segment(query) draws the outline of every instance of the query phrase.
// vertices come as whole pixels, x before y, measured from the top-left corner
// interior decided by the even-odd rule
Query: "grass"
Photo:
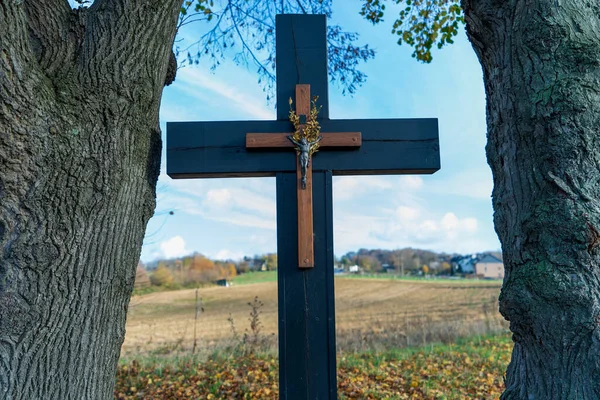
[[[264,272],[250,272],[237,276],[232,279],[232,283],[235,285],[246,285],[259,283],[272,282],[277,282],[277,271],[266,271]]]
[[[438,341],[449,342],[461,336],[477,333],[481,334],[503,330],[506,326],[497,311],[497,300],[501,285],[490,282],[486,285],[472,284],[468,285],[461,281],[438,282],[434,284],[424,281],[340,277],[335,280],[337,341],[340,351],[354,352],[368,350],[380,350],[393,347],[406,347]],[[190,352],[193,344],[195,305],[195,290],[180,290],[169,292],[162,292],[133,297],[130,305],[122,354],[127,357],[141,353],[166,354]],[[277,283],[270,280],[277,276],[275,272],[247,274],[245,284],[237,284],[231,287],[211,287],[198,289],[204,311],[199,316],[197,328],[200,349],[207,354],[231,341],[231,320],[241,336],[248,325],[249,311],[248,303],[256,296],[264,303],[261,312],[262,332],[269,337],[277,334]]]
[[[455,279],[432,277],[407,276],[401,277],[394,274],[348,274],[334,277],[337,279],[372,279],[417,282],[431,284],[441,284],[464,285],[500,286],[503,280],[486,280],[464,279]],[[237,276],[231,280],[234,285],[244,285],[269,282],[277,282],[277,271],[267,271],[265,272],[250,272]]]
[[[506,324],[496,311],[500,282],[474,281],[377,278],[363,277],[336,277],[335,283],[338,356],[338,390],[340,399],[497,399],[503,388],[503,377],[512,346],[508,335],[489,336],[490,332],[506,332]],[[127,330],[114,396],[119,399],[278,399],[277,327],[277,294],[276,271],[246,274],[232,287],[207,287],[198,290],[203,310],[198,319],[199,352],[192,354],[195,309],[195,289],[153,293],[132,297],[127,324]]]
[[[498,398],[503,388],[504,371],[509,360],[512,344],[508,335],[469,337],[450,345],[438,344],[377,352],[367,352],[338,356],[338,390],[340,399],[493,399]],[[156,359],[144,357],[121,364],[118,371],[114,397],[122,400],[143,398],[153,399],[278,399],[278,362],[272,354],[248,354],[241,356],[231,356],[217,354],[207,360],[203,360],[193,357]]]
[[[418,282],[426,284],[449,284],[453,285],[480,286],[501,286],[502,282],[502,279],[466,279],[460,278],[456,279],[452,279],[445,277],[433,277],[411,276],[407,276],[401,277],[394,274],[349,274],[337,277],[341,279],[364,279],[395,280],[414,282]]]
[[[395,398],[438,399],[463,399],[468,398],[487,399],[498,398],[503,388],[504,372],[509,361],[512,343],[508,335],[473,337],[460,339],[454,344],[439,344],[407,349],[395,349],[378,353],[366,353],[347,356],[339,360],[338,388],[341,392],[340,399],[364,398],[369,399]],[[359,385],[353,384],[360,381]]]

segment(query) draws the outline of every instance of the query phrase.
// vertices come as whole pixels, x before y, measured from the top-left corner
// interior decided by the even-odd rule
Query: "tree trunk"
[[[600,320],[600,143],[597,136],[600,125],[600,2],[584,0],[463,0],[468,35],[482,65],[487,99],[488,144],[486,149],[494,180],[493,200],[495,225],[502,244],[506,274],[500,298],[500,311],[510,323],[515,345],[506,377],[506,389],[501,399],[580,400],[600,398],[600,339],[598,331]]]
[[[0,399],[112,399],[116,364],[123,339],[127,307],[132,289],[146,223],[153,213],[161,147],[158,112],[174,37],[181,0],[98,0],[87,10],[72,11],[66,0],[29,1],[0,0]]]

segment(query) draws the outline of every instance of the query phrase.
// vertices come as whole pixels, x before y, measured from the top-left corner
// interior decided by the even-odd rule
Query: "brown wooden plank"
[[[308,117],[310,113],[311,102],[310,93],[310,84],[297,84],[295,92],[296,92],[295,106],[297,115],[305,115]]]
[[[312,162],[309,163],[306,173],[306,185],[303,190],[301,180],[302,182],[300,159],[299,154],[297,157],[297,197],[298,205],[297,209],[298,215],[298,264],[299,268],[314,268],[314,240],[312,200]],[[306,84],[297,84],[295,89],[296,99],[295,107],[297,115],[304,115],[308,118],[310,111],[311,102],[310,93],[310,85]]]
[[[301,171],[299,157],[297,157],[297,175],[298,227],[298,264],[299,268],[314,268],[314,250],[313,227],[312,186],[312,161],[309,165],[306,172],[307,176],[306,188],[302,190],[301,179]]]
[[[294,146],[287,137],[292,134],[291,132],[289,133],[246,133],[246,148],[293,148]],[[331,133],[322,133],[323,138],[319,144],[320,148],[325,147],[341,147],[345,148],[360,147],[362,144],[362,137],[361,132],[335,132]]]

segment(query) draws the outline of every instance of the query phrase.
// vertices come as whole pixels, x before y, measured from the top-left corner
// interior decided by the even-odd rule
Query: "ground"
[[[441,341],[450,343],[456,337],[497,332],[507,328],[497,311],[497,301],[501,283],[497,281],[407,280],[339,277],[335,279],[336,301],[336,320],[339,351],[354,351],[414,345]],[[198,294],[202,301],[203,312],[199,314],[196,335],[199,350],[209,352],[228,343],[233,335],[232,326],[240,336],[248,329],[249,307],[255,296],[264,304],[260,309],[261,334],[274,339],[277,331],[277,286],[274,273],[265,272],[240,276],[231,287],[214,287],[198,289]],[[121,355],[128,357],[143,353],[163,354],[175,352],[188,353],[193,346],[196,290],[185,290],[153,293],[132,298],[127,323],[127,332]]]
[[[503,388],[505,371],[512,347],[506,324],[497,312],[500,281],[396,279],[384,276],[335,277],[338,360],[338,390],[340,399],[497,399]],[[277,321],[277,293],[276,272],[244,274],[235,279],[232,287],[210,287],[198,289],[199,306],[203,307],[196,324],[196,289],[160,292],[133,297],[128,316],[127,331],[115,389],[115,399],[278,399],[278,371],[276,337]],[[249,320],[252,309],[257,312],[258,328],[251,330]],[[197,349],[193,351],[195,324]]]
[[[451,345],[431,345],[405,349],[352,354],[338,357],[338,392],[340,400],[373,399],[425,399],[430,400],[497,399],[504,388],[504,371],[509,360],[512,344],[508,335],[485,337],[469,337]],[[269,355],[249,355],[224,357],[218,356],[208,360],[200,361],[192,356],[157,360],[153,358],[143,358],[139,360],[121,364],[118,371],[115,392],[115,399],[223,399],[278,399],[278,369],[276,357]]]

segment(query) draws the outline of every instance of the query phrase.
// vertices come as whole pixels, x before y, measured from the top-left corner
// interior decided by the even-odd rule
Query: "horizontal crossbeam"
[[[263,148],[290,148],[295,147],[288,138],[293,132],[288,133],[248,133],[246,136],[246,147],[258,149]],[[323,138],[319,143],[319,148],[328,147],[346,147],[344,148],[360,147],[362,143],[360,132],[337,132],[333,133],[322,133]]]
[[[292,128],[290,121],[232,121],[228,122],[167,122],[167,174],[173,178],[263,177],[272,176],[279,172],[293,172],[296,168],[296,154],[287,148],[277,149],[246,149],[246,134],[250,132],[272,133],[291,132]],[[436,172],[440,167],[438,127],[437,119],[386,119],[364,120],[325,120],[320,120],[321,132],[361,132],[362,144],[360,148],[331,149],[316,153],[312,161],[313,171],[331,171],[335,175],[426,174]]]

